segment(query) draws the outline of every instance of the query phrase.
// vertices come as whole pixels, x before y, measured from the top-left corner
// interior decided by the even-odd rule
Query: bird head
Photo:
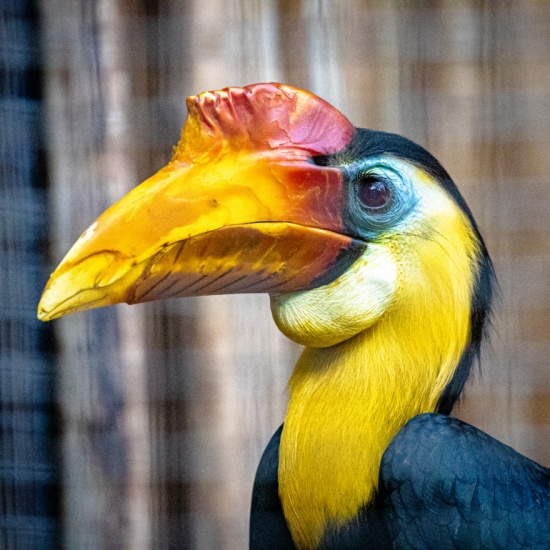
[[[51,276],[38,307],[38,318],[45,321],[82,310],[123,302],[131,304],[167,298],[213,294],[264,292],[270,294],[273,316],[280,329],[293,340],[311,347],[330,347],[349,339],[403,308],[413,313],[427,295],[446,306],[462,300],[471,305],[470,341],[479,340],[490,302],[491,265],[470,210],[442,166],[423,148],[400,136],[356,128],[338,110],[309,92],[279,84],[260,84],[205,93],[187,99],[188,117],[170,163],[103,213],[80,237]]]

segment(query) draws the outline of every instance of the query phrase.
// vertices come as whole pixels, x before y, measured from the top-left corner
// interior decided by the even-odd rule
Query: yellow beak
[[[38,318],[45,321],[73,312],[122,302],[136,303],[171,297],[250,292],[282,293],[318,286],[339,276],[361,252],[365,245],[346,235],[341,215],[344,198],[343,176],[338,169],[318,166],[311,162],[312,156],[342,149],[351,139],[353,127],[339,112],[312,94],[282,85],[265,84],[201,94],[188,99],[189,116],[177,149],[169,165],[147,180],[102,214],[80,237],[50,278],[38,307]]]

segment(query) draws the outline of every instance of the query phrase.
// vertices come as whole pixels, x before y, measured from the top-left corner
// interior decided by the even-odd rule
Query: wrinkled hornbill
[[[494,283],[492,264],[470,210],[444,168],[425,149],[398,135],[356,128],[337,110],[309,92],[278,84],[259,84],[204,93],[187,99],[189,115],[171,162],[100,216],[70,250],[49,281],[38,309],[41,320],[118,302],[137,303],[161,298],[264,291],[270,295],[273,318],[283,333],[306,347],[289,381],[290,400],[285,423],[270,442],[260,463],[254,488],[251,521],[251,548],[272,548],[544,548],[550,546],[550,472],[467,424],[448,416],[477,357],[490,310]]]

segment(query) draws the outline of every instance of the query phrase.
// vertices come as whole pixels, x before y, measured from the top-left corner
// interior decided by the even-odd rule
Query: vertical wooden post
[[[186,372],[187,388],[192,388],[192,407],[188,419],[188,436],[193,443],[189,456],[191,533],[190,546],[198,548],[245,548],[248,543],[248,521],[253,479],[263,448],[283,419],[286,406],[285,386],[296,356],[296,347],[278,332],[272,320],[267,296],[250,295],[246,296],[219,296],[197,300],[198,315],[195,370]],[[277,13],[272,2],[245,2],[230,0],[214,0],[206,11],[202,2],[192,1],[191,22],[193,69],[191,82],[193,92],[256,82],[281,80],[280,55]]]
[[[59,359],[59,396],[63,427],[64,507],[65,544],[69,549],[121,548],[144,549],[150,546],[148,411],[143,343],[143,310],[122,306],[78,315],[55,322],[61,347]],[[58,261],[78,236],[104,208],[127,192],[137,181],[129,139],[130,115],[133,109],[124,22],[118,0],[100,0],[83,3],[54,0],[42,3],[46,45],[49,160],[51,166],[54,256]]]

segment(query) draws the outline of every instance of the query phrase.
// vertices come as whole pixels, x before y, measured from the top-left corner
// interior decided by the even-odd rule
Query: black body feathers
[[[337,531],[327,530],[321,548],[342,550],[360,548],[423,550],[462,549],[497,550],[550,549],[550,472],[479,430],[457,419],[439,414],[423,414],[414,418],[402,428],[383,455],[380,472],[379,493],[374,505],[360,511],[358,516]],[[260,462],[253,492],[249,547],[253,550],[289,550],[295,548],[285,521],[278,494],[278,450],[282,426],[272,438]]]
[[[413,418],[396,436],[383,456],[380,474],[380,490],[385,500],[384,505],[394,547],[412,549],[550,549],[550,472],[487,434],[457,419],[443,415],[425,414]]]

